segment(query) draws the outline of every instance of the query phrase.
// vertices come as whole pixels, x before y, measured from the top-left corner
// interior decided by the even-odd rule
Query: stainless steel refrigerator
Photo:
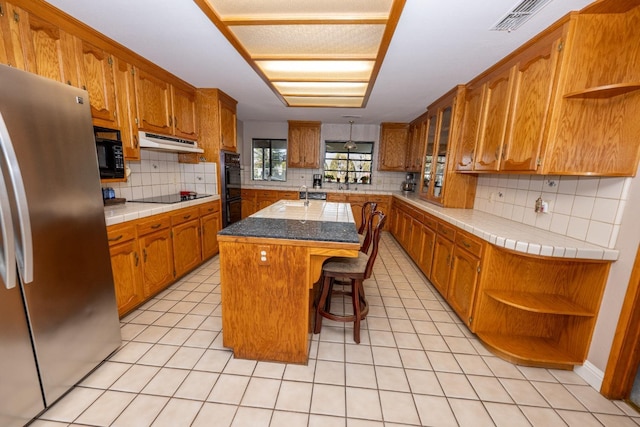
[[[23,425],[57,400],[120,346],[121,340],[108,247],[98,166],[88,96],[84,91],[0,64],[0,392],[0,427]]]

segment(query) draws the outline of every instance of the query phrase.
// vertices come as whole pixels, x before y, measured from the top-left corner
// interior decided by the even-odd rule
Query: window
[[[371,178],[373,151],[373,142],[356,142],[357,148],[350,150],[344,148],[346,141],[326,141],[325,146],[324,169],[324,182],[356,183],[371,184]]]
[[[286,181],[287,157],[286,159],[287,149],[287,141],[284,139],[252,139],[252,163],[253,167],[252,180],[263,180]]]

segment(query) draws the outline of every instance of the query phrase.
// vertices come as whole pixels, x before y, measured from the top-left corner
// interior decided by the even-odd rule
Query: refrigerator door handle
[[[5,252],[5,254],[11,253],[18,266],[23,283],[29,283],[33,281],[33,251],[31,227],[28,207],[24,185],[17,158],[4,118],[0,112],[0,152],[4,158],[13,189],[19,222],[22,245],[19,245],[14,235],[13,224],[10,207],[2,205],[3,215],[8,221],[7,227],[3,224],[4,247],[10,246],[14,248]],[[15,272],[14,261],[6,264],[6,273],[9,277],[14,277],[13,281],[15,285]],[[9,203],[4,179],[0,184],[4,190],[3,202]],[[10,231],[12,237],[10,240],[4,228]],[[7,282],[7,287],[11,286]]]
[[[0,231],[2,238],[2,252],[0,255],[0,275],[7,289],[13,289],[16,285],[15,247],[15,238],[13,230],[13,224],[10,205],[9,203],[7,187],[2,173],[0,170]],[[0,139],[3,137],[0,134]]]

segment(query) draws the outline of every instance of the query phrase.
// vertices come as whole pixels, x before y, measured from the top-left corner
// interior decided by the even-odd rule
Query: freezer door
[[[0,426],[7,427],[22,426],[44,409],[44,403],[40,387],[35,361],[25,314],[19,287],[7,288],[5,283],[0,279]]]
[[[0,113],[4,119],[9,137],[1,140],[4,156],[0,163],[8,187],[14,223],[17,256],[22,288],[46,405],[53,403],[114,351],[121,342],[107,239],[97,159],[87,92],[11,68],[0,65]],[[6,158],[13,151],[15,158]]]

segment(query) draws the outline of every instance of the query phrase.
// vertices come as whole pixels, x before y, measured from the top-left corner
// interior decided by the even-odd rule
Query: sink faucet
[[[305,206],[309,206],[308,192],[308,188],[306,185],[302,185],[299,190],[300,192],[304,191],[305,193],[305,200],[304,204]]]

